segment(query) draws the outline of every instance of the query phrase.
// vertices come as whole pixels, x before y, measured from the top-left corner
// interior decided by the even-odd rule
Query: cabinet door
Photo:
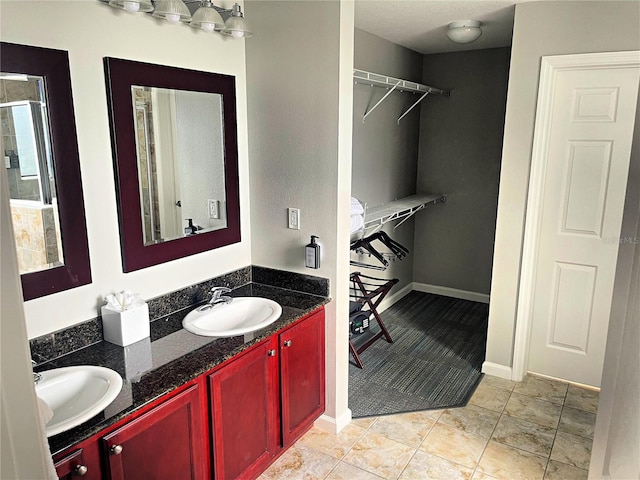
[[[285,447],[290,445],[296,439],[325,411],[325,343],[324,310],[320,310],[285,331],[279,335],[280,349],[282,405],[282,420],[283,442]]]
[[[84,480],[100,480],[102,476],[100,468],[99,456],[88,455],[82,448],[78,448],[69,454],[58,460],[54,463],[56,473],[60,480],[77,480],[81,478]]]
[[[216,480],[227,480],[254,477],[272,457],[279,447],[278,384],[277,342],[274,336],[253,347],[209,377],[211,396],[212,425],[214,452],[213,461]]]
[[[116,430],[102,439],[103,447],[107,457],[106,465],[109,480],[138,480],[179,479],[200,480],[206,478],[206,455],[202,433],[202,416],[199,398],[199,390],[196,384]]]

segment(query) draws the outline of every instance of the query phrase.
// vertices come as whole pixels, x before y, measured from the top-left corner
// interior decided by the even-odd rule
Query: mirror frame
[[[0,71],[11,73],[20,73],[44,77],[45,93],[49,122],[51,148],[53,159],[64,261],[64,265],[34,272],[21,274],[23,297],[26,301],[91,283],[92,282],[81,176],[68,56],[67,51],[4,42],[0,42]]]
[[[226,75],[106,57],[104,60],[111,131],[123,267],[125,273],[239,242],[241,238],[240,221],[235,77]],[[144,244],[136,142],[131,89],[133,85],[221,94],[223,106],[225,177],[227,212],[227,228],[202,233],[149,245]]]

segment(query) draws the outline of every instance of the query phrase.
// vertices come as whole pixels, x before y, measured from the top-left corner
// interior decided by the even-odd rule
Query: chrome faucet
[[[33,373],[33,379],[35,384],[36,384],[42,379],[42,375],[40,373],[34,372]],[[37,364],[34,360],[31,360],[32,368],[33,369]]]
[[[226,293],[230,293],[231,289],[226,287],[214,287],[209,291],[212,293],[212,297],[208,302],[197,309],[199,311],[204,311],[210,309],[216,305],[222,303],[231,303],[233,300],[233,298],[222,294]]]

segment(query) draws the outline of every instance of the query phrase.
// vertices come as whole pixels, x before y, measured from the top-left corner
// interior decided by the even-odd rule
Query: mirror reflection
[[[45,97],[45,82],[43,77],[15,73],[3,72],[0,75],[0,120],[2,128],[2,138],[4,165],[7,170],[10,196],[11,215],[16,243],[19,270],[20,274],[40,271],[59,266],[64,263],[58,205],[50,140],[48,115]]]
[[[225,179],[225,165],[224,124],[222,94],[131,85],[131,95],[133,109],[142,225],[144,244],[148,245],[215,230],[227,228]]]

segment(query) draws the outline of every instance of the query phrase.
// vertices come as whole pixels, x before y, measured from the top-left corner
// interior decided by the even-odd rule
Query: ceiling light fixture
[[[462,43],[460,44],[470,43],[478,39],[482,35],[482,31],[480,27],[481,23],[479,21],[465,20],[452,22],[448,26],[447,36],[450,40],[456,43]]]
[[[150,13],[155,17],[164,19],[173,24],[186,23],[191,26],[209,32],[217,32],[235,38],[246,38],[254,35],[247,28],[241,7],[237,2],[229,9],[216,6],[209,0],[98,0],[112,7],[122,9],[130,13]]]

